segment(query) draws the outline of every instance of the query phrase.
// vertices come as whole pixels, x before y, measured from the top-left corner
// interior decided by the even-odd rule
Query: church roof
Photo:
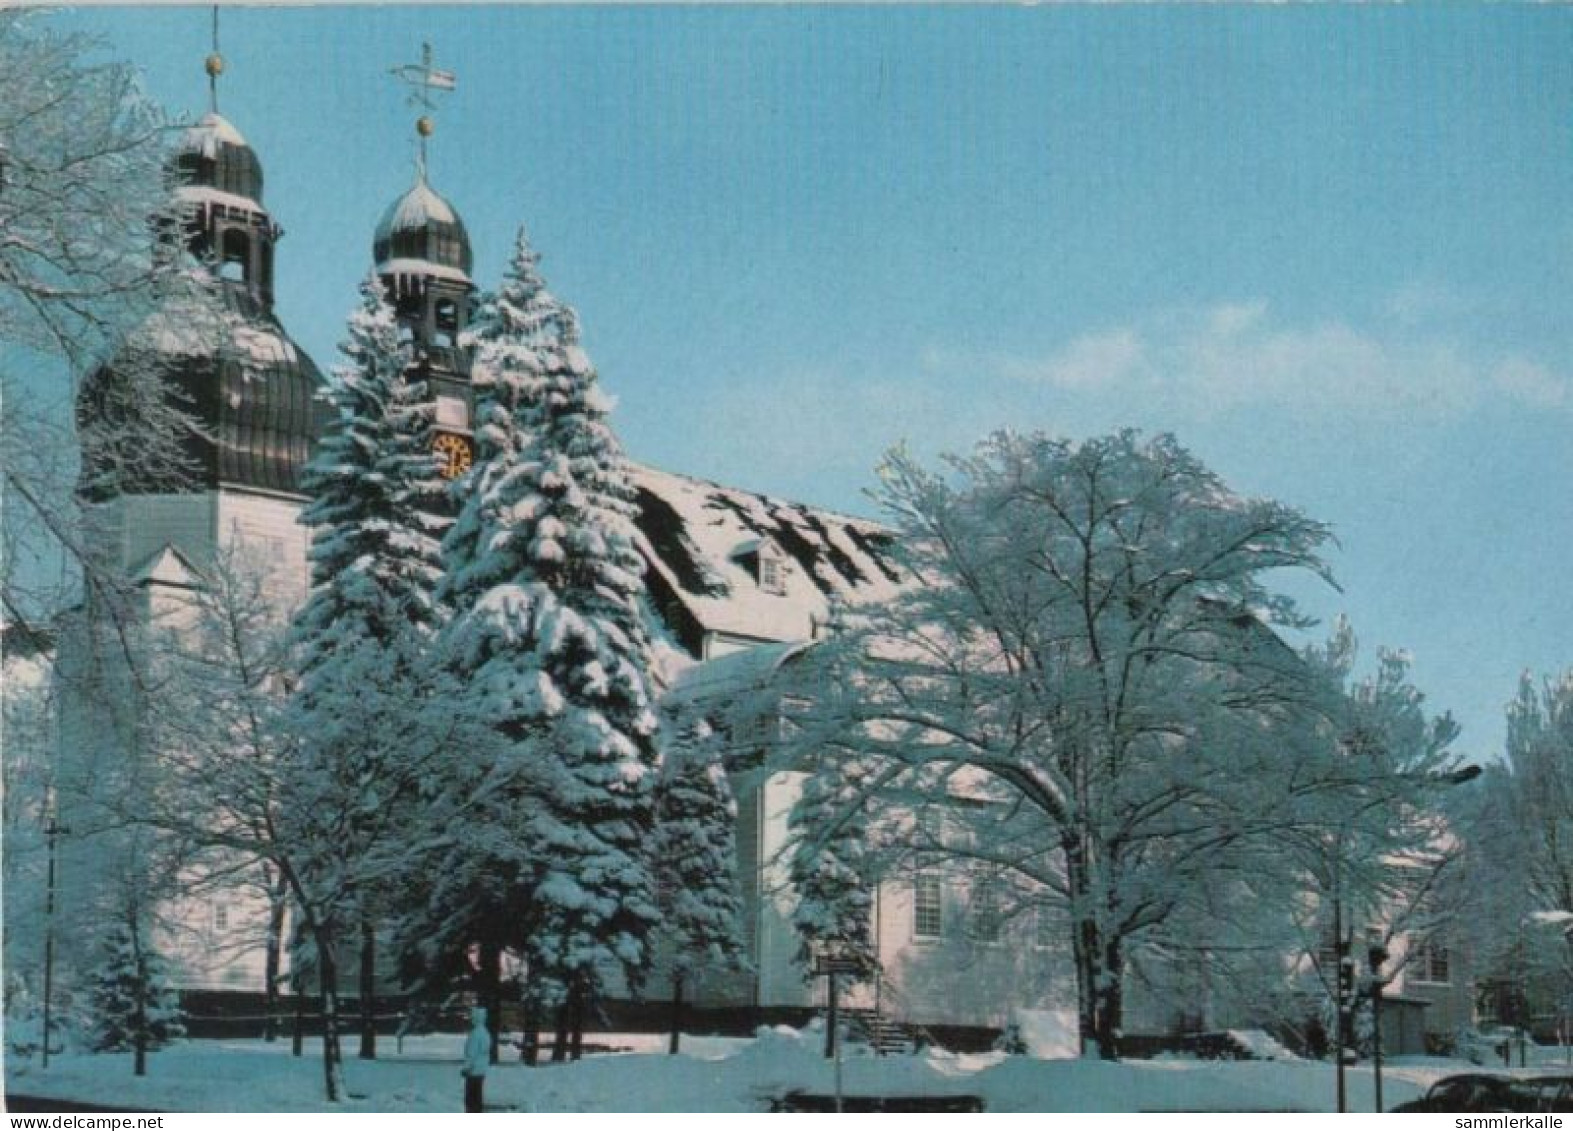
[[[209,159],[215,158],[221,145],[250,148],[248,143],[231,122],[215,112],[207,114],[194,125],[185,130],[176,148],[178,153],[197,153]]]
[[[124,482],[113,485],[120,492],[206,490],[222,484],[299,494],[301,476],[317,438],[327,423],[328,408],[318,395],[325,379],[311,358],[292,341],[276,318],[245,288],[218,285],[213,292],[218,308],[205,301],[170,300],[131,332],[112,361],[89,375],[79,391],[79,411],[90,414],[114,413],[122,398],[118,390],[131,385],[152,366],[179,391],[181,405],[200,426],[185,442],[189,473],[174,482]]]
[[[259,158],[237,129],[226,118],[211,112],[184,131],[174,150],[174,163],[184,185],[208,187],[249,202],[260,208],[263,192],[263,174]]]
[[[135,585],[146,585],[153,584],[189,587],[201,576],[201,572],[181,550],[172,543],[167,543],[137,563],[128,572],[128,580]]]
[[[891,534],[877,523],[653,468],[637,466],[632,469],[639,507],[637,523],[641,551],[647,560],[653,597],[668,621],[687,631],[686,648],[698,654],[697,634],[718,633],[751,641],[808,641],[829,618],[833,602],[855,603],[890,596],[900,580],[890,553]],[[773,592],[738,548],[751,542],[778,546],[787,559]]]

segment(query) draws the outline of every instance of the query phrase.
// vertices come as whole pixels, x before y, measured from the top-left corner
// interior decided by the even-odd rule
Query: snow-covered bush
[[[11,1066],[38,1056],[42,1049],[43,1019],[42,1002],[33,992],[24,979],[13,974],[7,974],[6,985],[4,1026],[5,1040],[5,1052]],[[63,1012],[57,1009],[50,1019],[51,1039],[50,1052],[63,1051],[66,1028]]]
[[[992,1046],[995,1050],[1013,1056],[1023,1056],[1029,1054],[1029,1048],[1018,1023],[1013,1020],[1005,1028]]]
[[[185,1035],[178,998],[169,980],[167,967],[162,957],[125,924],[119,924],[105,943],[103,960],[93,974],[89,995],[90,1023],[90,1044],[94,1051],[117,1052],[159,1048]]]

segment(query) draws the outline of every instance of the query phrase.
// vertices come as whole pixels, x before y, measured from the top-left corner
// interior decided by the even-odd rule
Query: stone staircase
[[[864,1042],[879,1055],[908,1054],[916,1050],[923,1035],[918,1028],[882,1014],[872,1008],[846,1008],[842,1010],[849,1038]]]

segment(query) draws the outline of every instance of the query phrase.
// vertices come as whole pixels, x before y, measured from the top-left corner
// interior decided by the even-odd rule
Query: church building
[[[216,106],[181,139],[175,155],[186,250],[214,272],[225,315],[215,333],[195,333],[177,308],[161,312],[128,341],[124,353],[84,382],[79,413],[101,412],[128,365],[155,364],[169,374],[201,425],[186,446],[192,472],[178,481],[83,479],[101,514],[98,552],[135,587],[134,619],[143,625],[178,624],[206,563],[236,553],[265,570],[271,597],[285,616],[303,603],[309,582],[302,474],[326,422],[322,374],[274,314],[274,259],[281,232],[263,202],[263,162]],[[638,505],[637,532],[662,669],[657,676],[672,697],[691,700],[745,681],[766,682],[821,632],[837,605],[888,598],[900,583],[885,530],[874,523],[654,468],[633,466]],[[1011,1006],[1040,1006],[1052,998],[1046,933],[1018,924],[981,932],[968,926],[972,900],[955,878],[935,870],[886,879],[878,892],[874,933],[884,975],[855,1002],[918,1025],[1002,1026]],[[474,459],[474,396],[463,338],[476,292],[471,241],[457,209],[429,184],[423,158],[412,186],[390,204],[370,234],[372,262],[415,348],[420,373],[436,402],[437,449],[449,479],[461,477]],[[137,750],[136,693],[128,666],[108,660],[116,641],[91,598],[62,643],[62,822],[81,830],[63,842],[61,939],[99,937],[87,924],[109,912],[94,893],[112,889],[122,832],[96,833],[92,800],[125,787],[126,752]],[[731,775],[739,809],[736,833],[750,970],[699,981],[694,1004],[764,1015],[813,1009],[823,1001],[824,979],[809,979],[798,963],[781,851],[801,775],[739,764]],[[181,983],[188,989],[261,991],[270,902],[259,889],[181,896],[162,919]],[[422,148],[431,122],[421,119]]]

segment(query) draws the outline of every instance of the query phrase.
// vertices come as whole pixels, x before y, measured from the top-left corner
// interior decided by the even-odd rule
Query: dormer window
[[[784,564],[778,558],[761,554],[759,560],[759,580],[761,588],[766,592],[777,595],[784,595],[785,589]]]
[[[742,568],[752,574],[763,592],[779,596],[786,595],[787,573],[789,566],[786,554],[773,540],[764,536],[750,539],[734,548],[730,556]]]

